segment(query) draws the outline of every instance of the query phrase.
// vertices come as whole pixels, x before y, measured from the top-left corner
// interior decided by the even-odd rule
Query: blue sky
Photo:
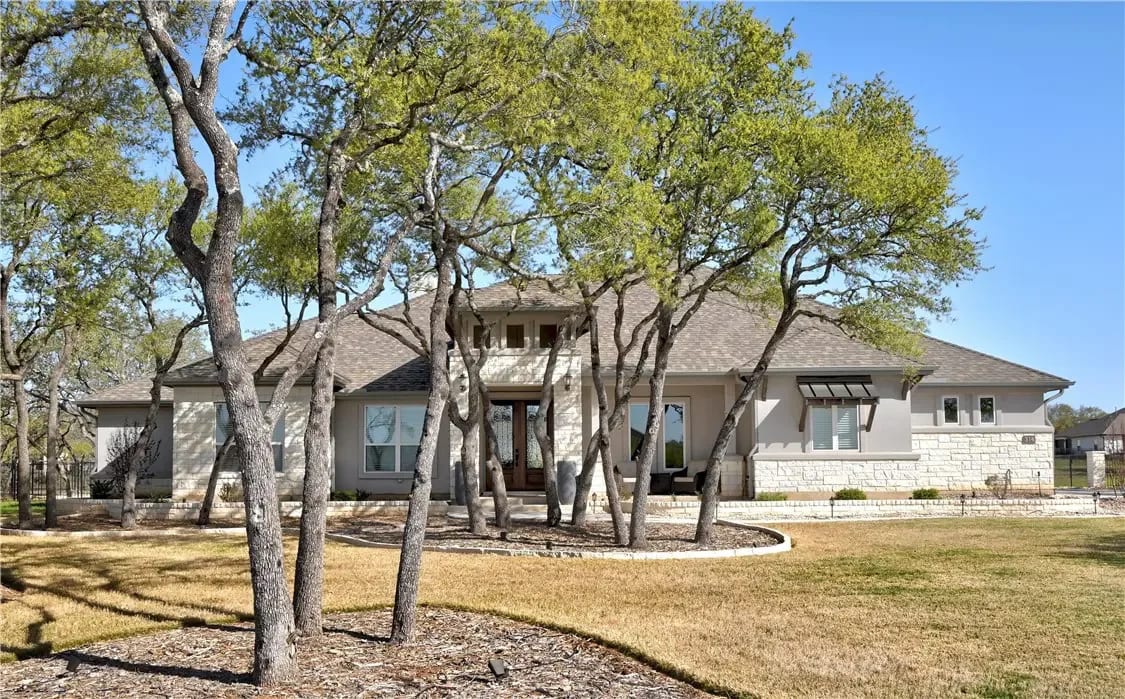
[[[1061,400],[1112,409],[1125,406],[1125,288],[1122,271],[1125,260],[1125,5],[1081,3],[765,3],[755,11],[778,29],[792,18],[798,48],[811,55],[811,77],[821,86],[840,72],[857,81],[881,72],[904,94],[913,97],[923,125],[937,129],[930,138],[942,153],[959,158],[958,188],[986,213],[978,229],[989,241],[983,258],[990,270],[952,291],[954,317],[931,326],[932,335],[1077,381]]]
[[[755,11],[778,29],[793,19],[797,48],[811,55],[810,77],[823,87],[838,73],[858,81],[882,72],[902,93],[913,97],[923,125],[935,130],[930,139],[943,153],[959,159],[958,189],[968,194],[971,205],[986,209],[979,230],[989,241],[983,258],[990,271],[951,291],[955,316],[930,327],[935,336],[1078,381],[1061,400],[1075,404],[1092,404],[1110,410],[1125,404],[1125,159],[1125,4],[1048,3],[765,3]],[[285,155],[273,149],[252,158],[242,172],[247,189],[263,184]],[[244,309],[243,324],[247,331],[265,329],[281,320],[276,304],[258,299]],[[224,82],[234,87],[241,62],[234,58],[225,68]]]

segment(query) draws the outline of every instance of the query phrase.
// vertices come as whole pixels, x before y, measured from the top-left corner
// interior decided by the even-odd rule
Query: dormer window
[[[558,336],[558,328],[557,324],[541,324],[539,327],[539,348],[549,348],[553,347],[557,340]]]
[[[506,327],[506,339],[508,348],[525,348],[525,334],[524,325],[520,324],[508,324]]]

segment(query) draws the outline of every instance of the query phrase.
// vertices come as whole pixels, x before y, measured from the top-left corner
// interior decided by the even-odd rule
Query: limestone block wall
[[[217,448],[215,437],[215,404],[225,401],[219,386],[179,386],[174,389],[173,421],[172,492],[174,498],[196,500],[204,495]],[[276,475],[279,498],[287,499],[300,497],[304,474],[304,452],[303,437],[305,429],[310,391],[308,386],[295,386],[289,394],[283,415],[285,421],[283,458],[284,470]],[[220,475],[220,488],[224,482],[241,482],[238,472],[225,472]],[[259,398],[268,402],[274,388],[267,386],[258,388]]]
[[[928,487],[955,491],[984,490],[986,479],[994,475],[1004,479],[1010,472],[1012,488],[1025,490],[1042,488],[1045,493],[1053,490],[1052,433],[1039,431],[933,432],[916,431],[912,437],[913,453],[884,455],[859,453],[853,454],[754,455],[751,474],[757,492],[831,493],[842,488],[853,487],[872,492],[908,492],[916,488]]]

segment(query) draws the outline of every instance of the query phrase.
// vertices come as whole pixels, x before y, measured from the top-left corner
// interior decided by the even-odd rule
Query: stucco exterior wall
[[[760,392],[754,406],[755,425],[758,451],[764,460],[770,455],[791,455],[811,452],[811,420],[806,420],[806,430],[800,431],[800,420],[803,402],[796,380],[798,372],[770,374],[764,395]],[[911,396],[902,397],[902,374],[885,373],[872,376],[879,400],[870,432],[863,430],[873,406],[861,406],[859,416],[860,429],[859,444],[861,453],[902,455],[911,451]]]
[[[171,406],[164,406],[159,409],[157,417],[157,426],[152,438],[160,443],[155,463],[150,466],[151,477],[138,482],[138,492],[143,495],[166,496],[172,493],[173,436],[172,423],[173,410]],[[109,464],[114,437],[125,429],[132,425],[143,426],[147,411],[147,406],[125,406],[121,407],[98,407],[95,475]]]
[[[332,490],[361,490],[382,496],[405,497],[410,494],[414,472],[388,473],[364,473],[364,406],[369,405],[412,405],[424,407],[427,399],[425,394],[403,394],[372,393],[363,395],[337,396],[332,424],[335,455],[335,466]],[[433,469],[431,499],[448,499],[450,494],[449,465],[449,450],[450,428],[448,419],[443,419]]]
[[[995,398],[996,426],[1041,427],[1048,425],[1042,390],[1037,388],[979,387],[960,387],[927,385],[924,381],[913,389],[911,399],[911,424],[915,427],[953,427],[944,422],[942,398],[957,396],[960,414],[959,427],[982,426],[978,398],[989,395]]]
[[[201,499],[205,491],[217,448],[215,437],[215,404],[225,401],[221,388],[217,386],[178,386],[174,390],[173,445],[173,498]],[[283,472],[277,473],[277,489],[282,499],[300,498],[304,474],[304,454],[303,437],[306,423],[310,390],[308,386],[295,386],[288,396],[283,416],[285,422],[283,458]],[[220,483],[241,481],[237,472],[225,472],[220,475]],[[268,401],[273,391],[271,386],[258,387],[259,400]]]

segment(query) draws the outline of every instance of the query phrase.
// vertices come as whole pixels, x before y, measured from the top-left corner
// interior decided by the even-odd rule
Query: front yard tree
[[[149,0],[140,0],[140,13],[146,25],[139,38],[148,71],[170,117],[176,164],[184,180],[186,194],[169,221],[166,236],[174,252],[202,290],[212,348],[242,463],[242,477],[255,623],[254,680],[262,685],[275,685],[290,679],[296,672],[294,621],[286,583],[269,425],[262,414],[252,372],[244,350],[233,281],[235,252],[242,226],[243,196],[239,175],[238,150],[216,112],[215,102],[221,66],[238,41],[251,5],[247,5],[231,32],[234,0],[222,0],[213,11],[197,75],[168,25],[168,8]],[[212,157],[217,199],[213,221],[205,249],[196,244],[193,231],[209,192],[209,179],[195,157],[192,134],[199,133]],[[167,77],[170,68],[174,83]]]
[[[382,172],[387,163],[378,161],[384,150],[396,149],[410,135],[420,115],[454,86],[444,86],[433,73],[433,58],[422,51],[437,8],[426,4],[313,2],[297,1],[270,3],[254,37],[239,47],[253,66],[253,89],[247,91],[239,118],[249,126],[249,144],[258,145],[273,140],[291,140],[301,148],[290,168],[317,198],[319,211],[315,226],[315,284],[319,321],[326,325],[337,313],[339,249],[348,242],[338,237],[348,183],[358,171],[371,168]],[[331,483],[331,416],[334,400],[335,344],[333,331],[326,333],[316,356],[305,438],[305,471],[294,596],[297,629],[304,635],[320,635],[322,626],[323,566],[326,511]],[[383,242],[383,262],[374,272],[381,282],[397,241]]]

